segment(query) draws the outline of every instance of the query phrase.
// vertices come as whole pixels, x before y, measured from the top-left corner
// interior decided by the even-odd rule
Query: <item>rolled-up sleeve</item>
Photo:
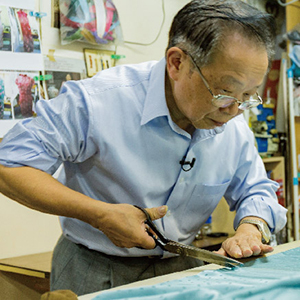
[[[229,205],[231,210],[236,210],[236,216],[234,222],[234,228],[236,229],[241,219],[248,216],[255,216],[264,219],[268,224],[272,232],[276,233],[282,229],[286,223],[286,217],[287,209],[278,203],[276,192],[279,186],[278,183],[268,178],[267,179],[265,167],[254,145],[254,139],[253,134],[247,127],[243,134],[248,135],[246,139],[249,143],[244,144],[241,157],[238,160],[238,166],[235,174],[229,187],[224,195]]]
[[[82,87],[80,81],[76,82],[69,82],[65,84],[59,96],[51,100],[40,100],[37,104],[37,117],[22,120],[15,125],[6,135],[0,145],[0,164],[11,167],[26,166],[30,166],[44,171],[50,174],[54,173],[63,161],[78,162],[83,161],[95,153],[96,148],[92,141],[90,130],[92,120],[89,117],[88,96]]]

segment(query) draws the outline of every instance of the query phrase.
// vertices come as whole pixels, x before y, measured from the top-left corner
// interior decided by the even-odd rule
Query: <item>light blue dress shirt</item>
[[[91,79],[66,83],[58,97],[49,101],[39,101],[37,105],[38,117],[26,119],[18,123],[6,136],[0,145],[0,163],[7,166],[30,166],[52,174],[63,164],[63,169],[58,179],[67,186],[92,198],[111,203],[125,203],[134,204],[144,207],[154,207],[166,204],[169,208],[167,215],[156,222],[159,229],[163,231],[168,238],[187,244],[192,242],[199,229],[216,207],[223,195],[227,200],[231,210],[236,210],[235,227],[240,219],[248,215],[257,216],[266,220],[273,231],[278,232],[286,223],[286,209],[277,203],[276,193],[277,184],[266,177],[266,171],[254,145],[254,138],[242,115],[235,118],[222,127],[211,130],[196,130],[192,136],[180,128],[172,121],[166,104],[164,90],[165,68],[165,58],[158,62],[150,62],[134,65],[124,65],[102,71]],[[60,217],[64,235],[76,243],[80,243],[92,249],[113,255],[132,256],[159,255],[163,254],[161,249],[146,250],[135,248],[129,249],[116,247],[102,232],[83,222],[76,219]],[[183,171],[179,163],[185,154],[188,161],[197,158],[194,167],[188,172]]]

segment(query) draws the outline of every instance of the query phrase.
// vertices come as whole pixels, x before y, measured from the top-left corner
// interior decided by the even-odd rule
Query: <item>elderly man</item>
[[[169,238],[190,245],[200,228],[224,196],[231,210],[236,210],[235,222],[236,234],[224,242],[218,253],[239,259],[272,251],[272,247],[263,243],[268,240],[270,233],[280,231],[286,223],[286,210],[277,203],[276,194],[277,184],[267,178],[264,166],[255,148],[253,135],[241,114],[245,110],[263,103],[257,92],[270,65],[274,44],[274,22],[271,16],[263,13],[240,1],[210,1],[194,0],[181,9],[174,18],[169,35],[169,43],[162,61],[120,66],[103,71],[90,79],[65,84],[59,96],[49,101],[40,101],[37,106],[37,116],[18,123],[6,136],[1,144],[0,155],[0,191],[20,203],[37,210],[60,216],[63,233],[54,251],[51,278],[51,289],[70,289],[79,295],[151,277],[198,266],[202,263],[192,258],[173,257],[155,246],[154,240],[145,230],[145,215],[133,205],[146,208],[159,229]],[[51,176],[62,163],[63,167],[58,181]]]

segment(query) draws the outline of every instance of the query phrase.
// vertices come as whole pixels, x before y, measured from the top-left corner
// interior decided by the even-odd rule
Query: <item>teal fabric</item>
[[[93,300],[109,300],[122,299],[131,300],[135,299],[154,300],[186,300],[199,299],[203,300],[210,299],[249,299],[253,300],[264,299],[264,300],[275,299],[300,299],[300,248],[296,248],[285,252],[266,257],[262,257],[244,264],[244,266],[231,269],[210,270],[201,272],[196,275],[155,285],[114,291],[105,291],[93,298]]]

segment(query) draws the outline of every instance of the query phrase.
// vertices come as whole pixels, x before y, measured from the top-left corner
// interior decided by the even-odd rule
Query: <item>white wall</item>
[[[162,0],[115,0],[114,2],[118,10],[120,19],[122,26],[124,38],[125,41],[144,43],[150,43],[155,39],[160,27],[163,15],[162,12]],[[126,44],[117,48],[118,53],[126,55],[126,59],[122,60],[118,63],[135,63],[150,60],[160,60],[164,55],[165,49],[167,45],[168,32],[173,18],[179,9],[189,2],[188,0],[165,0],[165,22],[161,34],[156,42],[149,46],[142,46]]]
[[[23,206],[7,198],[0,194],[0,218],[1,222],[0,231],[0,259],[4,258],[43,252],[51,251],[60,235],[61,230],[57,216],[52,216],[38,212]]]
[[[58,217],[45,214],[24,207],[0,194],[0,259],[4,258],[49,251],[52,250],[61,232]],[[162,18],[162,0],[113,0],[118,10],[125,40],[143,43],[148,43],[153,41],[158,33]],[[126,45],[117,47],[117,53],[126,55],[126,59],[121,59],[117,64],[132,63],[136,63],[149,60],[158,60],[162,58],[167,44],[167,37],[169,28],[173,17],[177,11],[189,1],[187,0],[165,0],[165,7],[166,19],[161,34],[158,39],[154,44],[149,46]],[[81,50],[85,47],[95,48],[85,44],[78,43],[69,45],[56,50],[56,54],[61,54],[68,53],[68,57],[84,57]],[[49,37],[48,32],[42,32],[43,36],[43,52],[47,54],[49,49],[54,48],[46,37]],[[50,1],[40,1],[41,11],[48,12],[47,18],[50,17]],[[51,34],[57,34],[53,30]],[[47,22],[46,18],[43,22]]]

